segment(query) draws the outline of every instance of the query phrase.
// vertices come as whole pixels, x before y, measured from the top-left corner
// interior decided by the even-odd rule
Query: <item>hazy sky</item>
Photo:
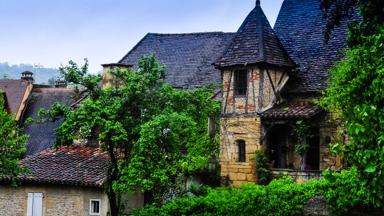
[[[84,58],[89,58],[92,73],[102,70],[100,64],[118,62],[147,32],[166,33],[178,33],[216,31],[233,32],[237,30],[247,15],[255,5],[255,0],[0,0],[0,25],[2,29],[0,36],[0,62],[40,64],[46,67],[58,67],[62,64],[66,64],[71,59],[81,63]],[[275,21],[283,0],[261,0],[261,4],[272,26]]]

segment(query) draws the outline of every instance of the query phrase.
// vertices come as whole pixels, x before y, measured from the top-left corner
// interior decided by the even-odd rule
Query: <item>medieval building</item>
[[[222,83],[222,88],[218,96],[222,102],[222,111],[220,123],[220,155],[221,175],[228,178],[234,186],[246,182],[255,182],[256,176],[255,151],[262,150],[269,157],[274,173],[293,175],[300,180],[318,176],[321,170],[328,168],[337,170],[343,164],[340,158],[331,156],[327,144],[339,137],[337,127],[327,121],[329,115],[313,101],[319,98],[327,86],[328,70],[341,56],[342,49],[346,47],[347,23],[338,26],[332,34],[329,41],[325,44],[323,33],[326,24],[320,6],[321,0],[284,0],[274,28],[271,27],[262,9],[260,1],[257,0],[255,6],[236,33],[211,32],[184,34],[161,34],[149,33],[114,66],[135,66],[141,56],[155,54],[158,60],[166,66],[166,82],[176,88],[186,89],[197,88],[210,83]],[[302,155],[295,152],[295,145],[298,141],[294,134],[296,122],[301,120],[307,124],[309,136],[305,137],[306,152]],[[104,82],[108,82],[108,72],[112,65],[105,65]]]
[[[226,178],[235,186],[257,180],[255,159],[257,150],[264,152],[269,159],[274,174],[286,174],[294,176],[299,180],[318,176],[322,169],[339,169],[342,165],[342,159],[331,155],[328,147],[329,143],[339,138],[337,125],[328,122],[330,115],[315,103],[327,86],[328,71],[335,62],[341,58],[342,49],[347,47],[347,24],[343,23],[334,30],[327,44],[324,40],[323,32],[326,22],[323,18],[320,6],[321,0],[284,0],[274,28],[271,27],[262,9],[261,2],[257,0],[254,8],[245,19],[238,31],[233,33],[213,32],[181,34],[163,34],[149,33],[118,62],[104,65],[103,83],[107,84],[114,80],[108,72],[115,67],[136,67],[138,60],[145,55],[155,54],[157,59],[166,66],[166,82],[178,89],[193,89],[212,83],[220,84],[223,88],[214,96],[222,102],[220,121],[220,153],[219,157],[221,176]],[[11,179],[0,177],[0,215],[60,215],[64,212],[70,215],[108,215],[108,200],[102,188],[106,176],[108,159],[107,155],[98,148],[82,146],[51,149],[54,142],[54,130],[62,121],[35,123],[27,126],[24,132],[30,136],[27,146],[27,157],[20,162],[29,168],[29,172],[18,177],[20,188],[10,187]],[[51,87],[33,84],[32,72],[24,72],[20,80],[0,80],[0,96],[5,98],[7,110],[15,115],[15,120],[22,123],[29,117],[36,117],[40,108],[48,108],[56,101],[70,106],[74,101],[72,95],[74,91],[61,86]],[[133,208],[142,206],[144,199],[142,193],[133,193],[127,199],[127,213]],[[305,122],[307,136],[303,140],[299,140],[295,133],[298,121]],[[295,149],[297,144],[306,144],[306,151],[300,155]]]

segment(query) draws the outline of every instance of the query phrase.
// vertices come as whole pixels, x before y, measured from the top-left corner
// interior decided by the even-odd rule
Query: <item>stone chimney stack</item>
[[[103,78],[102,82],[103,88],[105,88],[109,86],[113,86],[118,85],[119,82],[115,78],[110,72],[117,68],[123,69],[132,68],[132,65],[129,65],[117,63],[112,63],[110,64],[103,64]]]
[[[22,77],[21,75],[21,80],[23,80],[28,81],[32,83],[34,82],[33,73],[30,71],[25,71],[21,73]]]

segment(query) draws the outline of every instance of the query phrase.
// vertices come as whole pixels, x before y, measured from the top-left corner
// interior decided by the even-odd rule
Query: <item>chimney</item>
[[[30,71],[25,71],[21,73],[22,77],[21,75],[21,80],[23,80],[28,81],[32,83],[34,82],[33,73]]]
[[[67,82],[63,80],[57,80],[55,83],[55,88],[67,88]]]

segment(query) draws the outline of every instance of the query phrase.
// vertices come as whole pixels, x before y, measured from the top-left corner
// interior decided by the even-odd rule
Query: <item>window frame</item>
[[[237,162],[242,163],[246,163],[246,158],[247,160],[246,153],[246,142],[243,140],[236,140],[237,149],[238,151],[238,155]]]
[[[246,69],[239,69],[234,71],[234,95],[237,96],[244,97],[247,95],[248,89],[248,75],[249,71]]]
[[[96,216],[101,215],[101,199],[90,199],[89,206],[89,214],[92,216]],[[93,212],[92,206],[92,202],[98,202],[99,204],[99,212],[97,213]]]
[[[38,215],[43,215],[43,211],[44,193],[42,192],[28,192],[27,195],[27,216],[33,216],[37,214]],[[37,196],[35,195],[41,195],[40,204],[39,208],[38,208],[37,213],[35,208],[36,207],[37,201],[35,201],[35,200]],[[32,198],[31,203],[30,202],[30,197]]]

